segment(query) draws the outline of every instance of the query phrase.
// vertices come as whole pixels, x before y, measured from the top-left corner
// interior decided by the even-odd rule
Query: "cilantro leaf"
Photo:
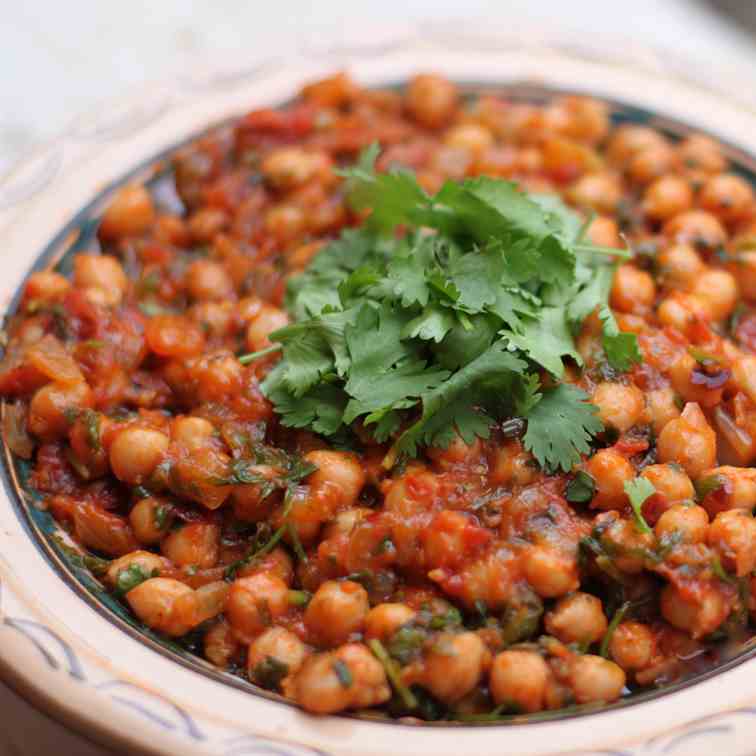
[[[523,440],[526,449],[532,452],[541,466],[553,470],[563,469],[566,473],[579,462],[582,454],[587,454],[590,449],[589,443],[592,437],[604,428],[597,414],[597,408],[587,402],[588,396],[582,391],[568,384],[561,384],[554,388],[544,389],[541,400],[532,408],[527,416],[528,427]]]
[[[656,489],[648,479],[643,477],[636,477],[635,480],[624,482],[624,489],[629,498],[638,530],[643,533],[648,534],[654,533],[642,515],[642,505],[648,498],[656,493]]]
[[[620,331],[613,314],[607,305],[599,310],[599,317],[603,325],[602,343],[607,359],[612,367],[618,370],[625,371],[643,359],[639,349],[636,335],[632,333],[624,333]]]

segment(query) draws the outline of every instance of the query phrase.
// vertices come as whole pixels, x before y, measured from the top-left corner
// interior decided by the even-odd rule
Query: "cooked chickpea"
[[[548,682],[551,676],[551,670],[542,656],[535,652],[522,650],[506,650],[496,656],[491,667],[489,684],[492,697],[497,705],[506,704],[515,704],[522,712],[531,713],[541,711],[545,706],[545,699]]]
[[[689,244],[674,244],[661,251],[657,258],[659,269],[665,283],[675,287],[690,288],[705,269],[703,261],[697,251]]]
[[[190,587],[174,579],[155,577],[142,582],[126,594],[126,599],[133,611],[148,627],[173,637],[183,636],[198,624],[199,617],[196,594]]]
[[[288,325],[289,321],[288,315],[284,311],[270,305],[262,304],[256,315],[252,318],[247,327],[246,336],[246,347],[251,351],[257,351],[265,348],[271,345],[269,338],[270,334]]]
[[[129,513],[129,520],[135,536],[140,543],[147,545],[151,545],[159,543],[171,526],[173,519],[172,509],[169,503],[154,497],[146,497],[136,502]]]
[[[570,669],[570,680],[573,693],[577,703],[582,704],[597,702],[612,702],[621,696],[626,680],[624,671],[615,663],[599,656],[591,655],[579,655],[573,659]]]
[[[698,361],[688,352],[683,352],[673,363],[669,369],[669,375],[674,389],[683,400],[690,402],[696,402],[706,408],[715,406],[721,402],[723,387],[711,387],[704,382],[700,382],[701,374],[701,367]]]
[[[106,255],[77,254],[74,260],[74,285],[88,292],[94,291],[95,295],[99,302],[112,306],[119,305],[128,287],[128,279],[119,261],[114,257]]]
[[[152,199],[147,189],[139,185],[129,185],[119,190],[104,213],[99,228],[100,237],[107,240],[114,240],[125,236],[140,235],[149,229],[155,219],[155,211]]]
[[[369,609],[368,596],[364,588],[359,584],[352,581],[327,581],[320,586],[309,603],[304,615],[305,626],[319,644],[326,646],[331,646],[346,642],[352,634],[359,632],[363,629]]]
[[[106,579],[111,587],[116,587],[121,573],[126,572],[131,568],[138,568],[142,574],[148,577],[157,577],[161,571],[165,569],[166,563],[164,559],[158,555],[150,552],[138,550],[124,555],[116,559],[111,562],[106,573]]]
[[[193,299],[201,301],[209,300],[214,301],[227,299],[232,295],[234,290],[233,283],[228,273],[222,264],[208,260],[195,260],[186,271],[186,280],[188,292]]]
[[[655,435],[658,436],[669,421],[679,417],[680,411],[676,403],[675,391],[670,387],[664,387],[664,388],[653,390],[646,393],[646,406],[652,425]]]
[[[708,322],[710,318],[710,312],[708,306],[696,296],[690,295],[675,291],[660,303],[656,315],[662,325],[672,327],[684,334],[699,322]]]
[[[42,303],[46,304],[61,300],[71,288],[71,283],[64,275],[51,271],[40,271],[31,274],[27,280],[24,289],[24,302],[27,306],[33,304],[38,305]]]
[[[304,458],[318,468],[309,476],[308,482],[311,491],[329,492],[335,501],[334,509],[339,509],[354,505],[365,483],[366,477],[365,472],[356,455],[351,453],[326,450],[316,450],[307,453]]]
[[[456,86],[446,78],[432,74],[423,74],[415,77],[410,81],[405,98],[406,107],[413,118],[419,123],[429,128],[437,128],[450,121],[457,107],[458,95]]]
[[[202,447],[207,445],[209,439],[215,437],[215,428],[209,421],[203,418],[194,416],[179,416],[172,421],[171,428],[171,439],[189,449]]]
[[[217,525],[202,523],[189,523],[173,531],[161,542],[161,550],[164,555],[175,564],[179,566],[192,566],[202,569],[210,568],[216,565],[219,557],[220,539],[220,530]]]
[[[490,662],[490,654],[479,636],[471,631],[458,634],[442,633],[434,637],[431,645],[425,648],[422,659],[402,669],[402,678],[405,684],[418,683],[429,690],[436,698],[448,704],[460,700],[477,685],[485,669]]]
[[[524,571],[526,579],[539,596],[546,598],[552,598],[564,595],[576,589],[579,584],[576,560],[560,553],[550,546],[530,546],[526,553],[524,564]]]
[[[692,293],[700,299],[706,306],[713,320],[721,320],[729,316],[736,306],[738,299],[738,286],[735,276],[731,273],[722,269],[710,268],[696,277],[692,287]]]
[[[746,216],[752,208],[754,196],[750,183],[741,177],[734,174],[724,174],[714,175],[706,181],[701,188],[698,198],[700,206],[718,217],[725,223],[734,223]]]
[[[91,389],[85,382],[68,385],[64,385],[57,383],[50,383],[37,390],[32,397],[29,407],[28,427],[30,432],[44,440],[53,440],[64,436],[69,430],[69,418],[80,410],[92,407],[94,399]]]
[[[715,631],[722,623],[726,619],[729,609],[726,601],[720,592],[713,588],[703,589],[697,594],[692,593],[684,595],[674,586],[669,583],[662,591],[660,601],[660,607],[662,615],[670,624],[679,629],[687,632],[694,639],[705,637]]]
[[[313,655],[307,658],[297,673],[284,680],[284,692],[306,710],[318,714],[334,713],[345,709],[370,707],[383,703],[392,696],[383,666],[363,644],[352,643],[343,646],[336,651]],[[346,668],[347,674],[339,673],[341,665]]]
[[[261,672],[261,666],[267,659],[273,659],[285,668],[287,674],[295,674],[302,666],[309,653],[307,646],[292,632],[282,627],[273,627],[265,631],[250,643],[247,658],[247,673],[250,680],[259,684],[264,684],[264,680],[260,678]]]
[[[617,223],[614,219],[606,216],[598,215],[591,223],[588,229],[587,236],[592,243],[599,246],[618,248],[622,246]]]
[[[288,588],[285,582],[275,575],[266,573],[257,573],[252,575],[236,579],[231,586],[226,607],[226,617],[237,635],[243,642],[250,642],[289,609]]]
[[[653,535],[641,531],[632,520],[619,517],[617,513],[613,512],[603,517],[613,517],[609,525],[602,531],[602,540],[614,555],[613,561],[618,570],[624,573],[635,575],[640,574],[645,569],[646,565],[644,554],[655,546]]]
[[[627,173],[631,181],[640,184],[648,184],[671,171],[674,166],[675,154],[672,148],[667,144],[661,144],[640,150],[631,157],[627,166]]]
[[[162,460],[169,445],[169,437],[161,432],[150,428],[132,427],[124,429],[117,434],[110,447],[109,456],[111,468],[118,479],[129,484],[138,485],[145,481],[154,471],[157,466]]]
[[[366,639],[376,638],[384,641],[392,636],[398,629],[412,620],[416,614],[414,610],[405,604],[397,603],[382,603],[371,609],[365,617],[365,635]]]
[[[670,174],[658,178],[650,184],[644,192],[642,206],[644,213],[651,218],[658,221],[665,221],[674,216],[689,210],[693,201],[693,193],[689,181],[683,177]]]
[[[621,312],[642,314],[648,311],[655,301],[656,289],[653,279],[649,273],[629,264],[624,264],[617,269],[612,287],[610,302],[613,308]]]
[[[586,464],[586,470],[594,479],[596,483],[596,491],[591,503],[592,507],[603,509],[621,509],[627,504],[627,496],[624,489],[624,484],[632,480],[635,476],[635,472],[629,461],[616,450],[609,448],[600,450],[589,459]]]
[[[709,137],[699,134],[694,134],[680,142],[678,146],[678,154],[682,163],[688,170],[706,173],[719,173],[726,168],[726,161],[722,154],[720,145]]]
[[[472,123],[465,123],[453,127],[445,134],[444,141],[446,145],[454,148],[464,150],[473,155],[478,155],[482,153],[493,145],[494,139],[489,129],[480,124]]]
[[[706,510],[699,506],[682,504],[678,503],[673,505],[662,514],[654,527],[654,532],[657,538],[661,539],[665,537],[672,538],[679,538],[682,543],[702,543],[706,538],[709,525],[709,519]]]
[[[702,471],[699,476],[698,483],[713,477],[720,478],[723,484],[721,489],[717,491],[716,496],[707,496],[702,503],[713,517],[720,511],[736,509],[751,511],[756,507],[756,470],[750,467],[720,466],[715,468]]]
[[[598,213],[610,214],[615,212],[622,196],[622,187],[618,176],[612,173],[591,173],[583,176],[577,180],[567,192],[568,199],[578,207],[593,210]]]
[[[203,643],[205,656],[212,664],[224,670],[230,663],[239,650],[239,644],[230,626],[224,619],[215,623],[204,636]]]
[[[743,298],[751,302],[756,301],[756,250],[752,249],[747,249],[738,252],[735,263],[732,269],[736,275],[739,288]]]
[[[307,221],[303,209],[293,204],[281,204],[272,207],[265,213],[264,220],[266,230],[280,242],[286,244],[300,237],[305,230]]]
[[[545,628],[547,632],[565,643],[578,643],[591,644],[600,640],[607,631],[607,622],[600,599],[590,594],[580,592],[576,592],[559,600],[553,609],[545,614]]]
[[[609,645],[609,653],[614,662],[626,671],[631,671],[643,669],[651,663],[655,652],[655,642],[653,634],[647,625],[634,621],[626,621],[619,624],[612,635]]]
[[[723,246],[727,239],[727,233],[715,215],[701,210],[691,210],[673,216],[664,226],[663,233],[674,243],[687,243],[702,251],[713,251]]]
[[[230,220],[228,215],[224,210],[214,207],[205,207],[198,210],[191,215],[188,221],[187,227],[190,235],[193,240],[199,243],[209,244],[214,240],[216,236],[228,226]]]
[[[640,476],[649,480],[657,492],[671,503],[689,500],[695,498],[695,490],[692,482],[683,469],[673,464],[655,464],[644,467]]]
[[[660,462],[674,462],[682,466],[691,478],[696,478],[705,470],[712,467],[716,460],[716,436],[698,405],[694,403],[687,403],[679,418],[669,421],[665,426],[657,440],[657,451]]]
[[[617,383],[605,382],[598,385],[594,391],[591,403],[598,407],[598,413],[603,423],[607,426],[615,428],[620,432],[624,432],[636,424],[640,419],[644,410],[644,400],[643,393],[635,385],[625,385]]]
[[[718,513],[709,526],[706,536],[706,542],[719,556],[721,563],[725,570],[732,572],[738,577],[742,577],[751,573],[756,566],[756,521],[750,513],[741,509],[732,509]]]
[[[653,129],[649,127],[632,124],[627,124],[616,129],[608,141],[607,152],[609,160],[616,164],[624,165],[636,154],[650,148],[656,148],[667,144],[663,136]]]
[[[318,176],[325,177],[325,172],[330,172],[330,158],[324,153],[313,153],[298,147],[283,147],[275,150],[266,157],[261,166],[262,173],[271,184],[278,189],[289,190],[305,184]]]

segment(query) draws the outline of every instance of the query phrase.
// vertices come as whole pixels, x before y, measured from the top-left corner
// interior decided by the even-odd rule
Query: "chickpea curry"
[[[638,690],[662,686],[717,664],[724,639],[747,639],[756,604],[756,339],[756,209],[752,185],[731,169],[719,143],[696,133],[678,141],[643,124],[613,125],[606,103],[572,95],[527,104],[490,91],[467,95],[440,75],[418,74],[403,91],[366,89],[341,74],[309,85],[287,107],[254,111],[179,148],[171,158],[172,203],[148,184],[121,187],[101,217],[95,246],[74,256],[71,277],[49,269],[29,275],[18,310],[8,321],[0,375],[4,436],[12,453],[31,462],[30,486],[80,549],[93,573],[151,631],[180,641],[215,665],[320,714],[352,710],[409,722],[436,719],[480,721],[615,701]]]

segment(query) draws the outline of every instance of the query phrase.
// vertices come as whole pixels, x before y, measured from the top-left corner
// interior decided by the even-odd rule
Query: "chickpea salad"
[[[0,377],[5,442],[31,469],[29,485],[84,555],[83,562],[144,627],[201,655],[213,665],[320,714],[350,711],[409,722],[440,720],[474,722],[612,703],[637,691],[665,686],[718,665],[724,645],[750,639],[756,608],[756,316],[756,205],[751,184],[731,168],[719,143],[699,133],[678,140],[643,124],[613,124],[607,104],[588,97],[554,96],[543,104],[523,103],[491,90],[470,95],[439,75],[419,74],[401,90],[365,89],[342,73],[305,86],[297,99],[282,108],[257,110],[207,133],[171,155],[170,202],[150,185],[129,184],[119,189],[102,215],[92,248],[74,255],[71,276],[49,269],[28,276],[17,312],[7,319]]]

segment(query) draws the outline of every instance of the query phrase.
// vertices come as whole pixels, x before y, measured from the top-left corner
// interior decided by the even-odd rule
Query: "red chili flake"
[[[614,449],[624,456],[631,457],[645,451],[649,448],[649,442],[647,439],[630,436],[623,436],[614,444]]]

